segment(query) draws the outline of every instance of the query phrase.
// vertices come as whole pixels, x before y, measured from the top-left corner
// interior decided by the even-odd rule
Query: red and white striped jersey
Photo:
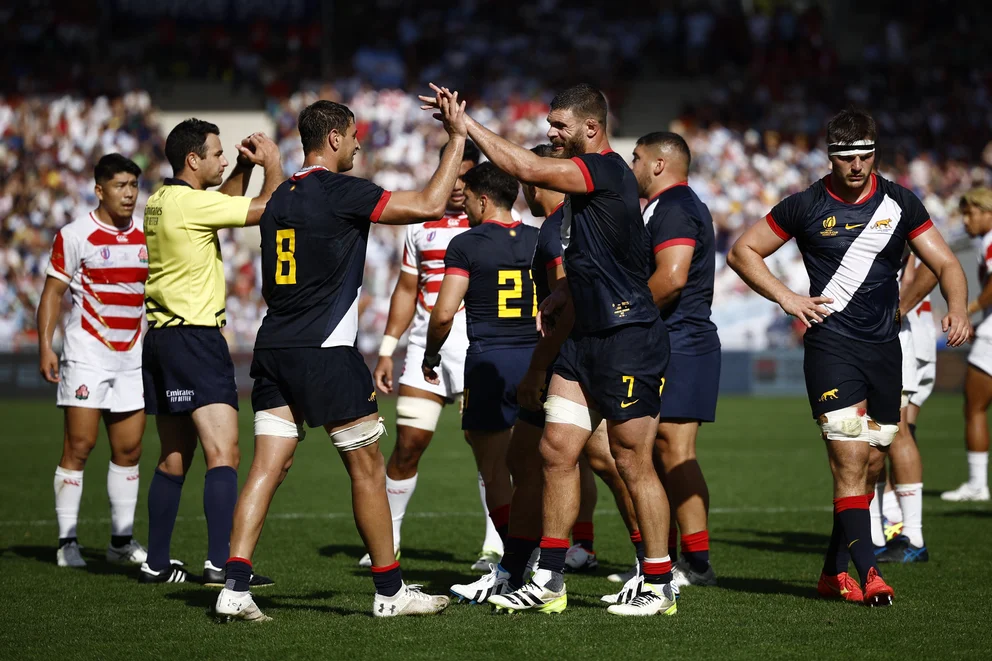
[[[112,371],[132,370],[141,367],[141,336],[144,317],[144,292],[148,269],[148,255],[143,232],[133,223],[124,231],[98,220],[93,212],[64,226],[57,234],[46,274],[68,283],[72,296],[72,310],[65,326],[65,338],[62,359],[93,365]]]
[[[452,238],[470,229],[468,217],[463,213],[448,213],[442,219],[425,223],[421,225],[409,225],[407,229],[401,271],[418,276],[418,301],[414,320],[410,335],[410,341],[419,346],[425,345],[430,313],[436,301],[444,275],[444,261],[447,248]],[[459,309],[458,316],[464,315],[464,307]]]

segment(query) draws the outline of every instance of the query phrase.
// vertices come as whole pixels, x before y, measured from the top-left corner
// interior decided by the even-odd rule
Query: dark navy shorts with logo
[[[570,336],[563,345],[554,366],[554,372],[567,380],[578,382],[591,400],[590,404],[607,420],[618,421],[643,417],[654,417],[659,414],[661,382],[669,362],[670,352],[668,334],[663,320],[659,317],[655,322],[646,324],[633,324],[602,332],[576,337]]]
[[[660,420],[694,420],[702,422],[714,422],[715,418],[719,387],[721,363],[721,350],[717,349],[704,354],[695,355],[672,353],[662,384],[660,411]]]
[[[519,409],[516,397],[517,387],[527,371],[534,347],[492,348],[479,353],[469,353],[465,359],[462,429],[469,431],[498,431],[511,428],[517,418]]]
[[[360,352],[353,346],[308,348],[255,349],[250,374],[254,381],[251,398],[253,411],[257,412],[289,405],[302,414],[307,425],[316,428],[334,422],[344,422],[361,418],[378,412],[375,389],[370,372]]]
[[[219,327],[185,326],[150,329],[144,337],[142,359],[142,373],[145,397],[145,412],[150,415],[188,414],[199,408],[210,404],[223,403],[239,408],[234,366],[227,343]]]
[[[881,424],[899,424],[902,389],[902,352],[898,337],[883,343],[866,342],[849,338],[819,326],[814,326],[804,334],[804,369],[807,391],[813,417],[851,406],[867,399],[867,414]]]

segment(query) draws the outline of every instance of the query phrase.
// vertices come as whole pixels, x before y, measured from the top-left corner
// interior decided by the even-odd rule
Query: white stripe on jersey
[[[647,225],[652,217],[655,209],[659,202],[656,198],[654,201],[647,205],[642,213],[642,218],[645,225]]]
[[[322,348],[342,346],[354,346],[356,341],[359,327],[358,322],[359,318],[358,311],[359,302],[361,297],[362,287],[360,286],[357,290],[352,303],[350,307],[334,329],[321,345]]]
[[[886,194],[869,222],[849,247],[836,271],[820,294],[833,299],[833,303],[823,305],[833,313],[844,311],[864,282],[879,253],[888,245],[901,219],[902,211],[898,204]]]

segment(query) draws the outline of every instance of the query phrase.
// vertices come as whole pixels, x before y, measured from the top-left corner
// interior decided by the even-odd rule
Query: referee
[[[174,173],[149,200],[144,213],[149,272],[145,301],[149,330],[145,340],[142,362],[146,414],[154,415],[161,444],[160,459],[149,489],[149,555],[141,570],[142,583],[185,582],[189,576],[181,566],[170,561],[170,544],[183,484],[199,437],[207,464],[203,500],[208,532],[208,550],[203,579],[204,584],[223,584],[238,483],[238,404],[233,362],[220,328],[225,325],[226,284],[217,230],[257,224],[272,193],[282,181],[280,154],[274,142],[260,132],[246,138],[237,147],[237,162],[229,178],[221,185],[227,162],[216,124],[189,118],[171,130],[164,149]],[[252,199],[244,196],[255,164],[264,167],[262,194]]]

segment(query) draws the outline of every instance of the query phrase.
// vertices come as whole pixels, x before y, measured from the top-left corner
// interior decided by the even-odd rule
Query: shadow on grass
[[[457,562],[464,559],[456,556],[448,551],[432,549],[402,548],[400,560],[418,560],[438,562]],[[322,556],[332,558],[340,556],[354,559],[356,567],[359,559],[366,554],[366,550],[363,546],[344,544],[334,544],[321,547],[317,552]]]
[[[820,554],[824,553],[830,538],[829,534],[792,531],[759,531],[740,529],[734,529],[727,532],[747,534],[761,539],[717,539],[711,538],[711,543],[723,543],[753,550],[792,553],[807,553]]]
[[[992,519],[992,510],[976,510],[959,510],[944,512],[938,512],[928,513],[929,516],[933,516],[953,518],[960,518],[964,517],[975,518],[987,518]]]
[[[367,610],[356,610],[321,604],[316,604],[312,602],[333,597],[333,593],[329,591],[321,591],[300,595],[285,596],[260,594],[253,591],[252,596],[257,606],[265,613],[271,615],[275,618],[275,613],[288,610],[311,611],[341,615],[367,615]],[[163,595],[163,598],[181,601],[190,607],[203,609],[207,617],[214,618],[213,611],[219,591],[194,587],[173,591]]]
[[[114,575],[137,578],[137,567],[133,566],[113,564],[105,560],[105,552],[102,548],[85,548],[80,552],[87,563],[86,567],[80,569],[88,573],[98,575]],[[0,554],[9,552],[26,559],[34,560],[43,564],[56,566],[56,549],[54,545],[48,546],[34,545],[10,546],[0,552]]]
[[[717,588],[738,592],[743,592],[757,594],[781,594],[810,599],[820,599],[814,585],[788,583],[774,578],[749,578],[720,575],[718,579]]]

